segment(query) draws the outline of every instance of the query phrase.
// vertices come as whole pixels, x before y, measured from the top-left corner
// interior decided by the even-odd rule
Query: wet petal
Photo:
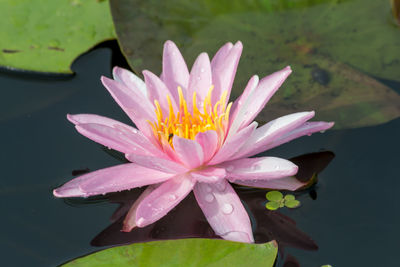
[[[277,179],[271,180],[235,180],[234,183],[237,184],[245,186],[260,188],[272,189],[281,190],[287,190],[294,191],[303,186],[306,184],[296,179],[296,178],[292,176],[290,177],[285,177]]]
[[[243,129],[235,135],[230,138],[230,140],[226,140],[222,147],[220,149],[211,160],[210,159],[209,165],[214,165],[223,162],[227,160],[236,153],[245,144],[248,139],[253,133],[258,124],[256,123],[258,122],[253,122],[252,124],[247,127]]]
[[[202,148],[199,143],[198,143],[194,140],[178,137],[180,136],[174,136],[173,139],[173,145],[178,157],[179,157],[180,161],[184,164],[189,168],[193,169],[199,167],[203,162],[204,156]]]
[[[123,123],[113,119],[106,117],[94,114],[67,114],[67,119],[72,123],[76,125],[83,124],[92,123],[99,124],[114,128],[118,125],[118,126],[122,126],[132,131],[138,131],[135,128]]]
[[[139,150],[142,154],[146,154],[147,150],[143,149],[144,148],[139,147],[133,143],[120,131],[116,129],[107,126],[91,123],[86,124],[80,124],[75,126],[75,127],[79,133],[94,141],[103,145],[109,148],[119,151],[123,153],[130,153],[134,151]]]
[[[218,66],[222,64],[229,53],[230,50],[232,49],[233,45],[232,43],[228,42],[217,51],[213,58],[211,62],[211,65],[212,69],[218,68]]]
[[[190,193],[194,186],[195,182],[193,182],[190,176],[185,174],[186,175],[181,175],[167,181],[162,184],[154,190],[140,202],[136,210],[136,225],[139,227],[144,227],[158,220],[164,216],[172,209]]]
[[[175,44],[171,41],[166,41],[164,45],[163,56],[162,76],[162,80],[169,89],[177,104],[179,99],[177,90],[178,86],[182,87],[185,98],[189,80],[189,72],[186,64],[179,50]]]
[[[194,64],[190,73],[189,83],[188,90],[188,96],[187,100],[189,104],[189,108],[192,109],[192,100],[191,98],[194,92],[196,92],[197,106],[201,106],[210,88],[212,83],[211,68],[210,61],[207,53],[201,53],[196,60]]]
[[[156,99],[160,104],[162,111],[165,115],[169,115],[169,105],[167,99],[167,95],[171,96],[170,97],[171,103],[174,110],[177,110],[177,105],[176,105],[174,97],[172,97],[172,93],[167,87],[161,79],[150,71],[145,70],[143,73],[146,85],[148,90],[149,98],[153,104]]]
[[[165,173],[143,167],[133,163],[128,163],[92,172],[81,176],[70,181],[53,191],[54,196],[59,197],[86,197],[94,195],[103,194],[120,191],[162,182],[169,179],[175,175],[166,173]]]
[[[222,179],[226,177],[226,172],[224,168],[218,168],[209,166],[205,169],[194,171],[191,172],[191,176],[197,181],[201,182],[212,183],[218,182]]]
[[[250,94],[246,99],[241,108],[237,113],[235,120],[232,124],[231,128],[234,130],[238,129],[239,130],[247,125],[254,120],[254,119],[258,114],[264,107],[269,100],[273,95],[279,88],[289,75],[292,72],[289,66],[279,71],[274,73],[266,77],[261,80],[256,88]]]
[[[212,103],[215,104],[220,98],[223,93],[226,89],[228,93],[226,98],[229,99],[233,82],[234,80],[237,68],[242,51],[243,47],[242,43],[239,40],[229,51],[229,53],[225,57],[218,60],[212,67],[212,82],[215,87],[213,91],[212,99]]]
[[[101,80],[103,84],[107,89],[115,100],[132,120],[141,131],[144,132],[146,136],[150,136],[151,132],[148,127],[148,120],[153,121],[157,120],[156,119],[154,110],[154,106],[150,103],[148,99],[141,94],[133,90],[129,90],[126,86],[122,84],[103,76]]]
[[[201,146],[203,150],[204,160],[202,161],[206,162],[210,160],[214,154],[217,148],[218,140],[218,136],[215,130],[209,130],[205,132],[200,132],[196,135],[195,139]]]
[[[143,81],[143,80],[130,71],[120,67],[114,67],[113,70],[113,79],[117,81],[124,84],[124,85],[133,90],[137,90],[138,91],[145,96],[147,96],[148,95],[146,85]]]
[[[264,150],[272,149],[273,148],[297,138],[317,132],[321,132],[333,127],[334,123],[335,122],[307,122],[302,125],[288,133],[285,134],[277,139],[276,139],[271,143],[264,147]]]
[[[248,82],[243,92],[234,102],[230,111],[230,118],[229,116],[230,122],[230,126],[234,120],[235,121],[236,116],[238,112],[238,111],[242,109],[244,104],[248,105],[247,106],[251,104],[250,102],[246,101],[250,94],[254,91],[257,86],[259,82],[259,77],[255,74]],[[236,128],[232,131],[232,133],[236,133],[240,124],[238,124]],[[244,107],[245,110],[249,107]]]
[[[293,175],[297,174],[298,167],[290,161],[284,159],[273,157],[261,157],[257,158],[247,158],[239,159],[222,163],[217,166],[225,168],[230,181],[233,182],[236,180],[270,180]]]
[[[236,193],[228,182],[224,179],[220,183],[210,184],[197,182],[194,188],[194,193],[197,201],[208,221],[215,233],[225,239],[235,241],[250,243],[254,242],[250,220],[248,215]]]
[[[167,159],[149,156],[134,154],[127,154],[126,157],[129,161],[134,162],[144,167],[156,170],[167,173],[172,173],[176,174],[181,173],[188,171],[189,170],[182,165],[171,160]]]
[[[142,201],[152,192],[157,188],[157,185],[149,185],[136,200],[131,207],[128,212],[124,219],[122,231],[125,232],[130,232],[135,226],[136,228],[136,214],[137,208]]]
[[[303,124],[314,116],[314,111],[309,112],[301,112],[283,116],[272,121],[256,129],[253,134],[242,148],[233,158],[240,158],[252,156],[262,152],[266,150],[265,147],[270,143]]]

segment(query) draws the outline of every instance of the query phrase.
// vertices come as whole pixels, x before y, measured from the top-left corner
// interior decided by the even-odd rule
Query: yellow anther
[[[165,145],[171,146],[173,149],[172,141],[174,135],[189,139],[194,139],[197,133],[209,130],[215,130],[219,136],[219,140],[224,140],[229,118],[229,114],[232,104],[231,102],[226,106],[227,91],[223,92],[220,99],[213,106],[211,101],[213,86],[211,86],[202,104],[203,113],[198,109],[197,96],[196,92],[193,93],[192,98],[192,108],[190,111],[188,108],[187,102],[184,96],[182,88],[178,86],[179,105],[175,111],[169,94],[167,97],[168,109],[169,115],[164,117],[160,103],[156,100],[154,102],[157,121],[153,122],[148,121],[154,134],[158,139],[160,143],[165,149]],[[167,107],[163,107],[165,112]]]

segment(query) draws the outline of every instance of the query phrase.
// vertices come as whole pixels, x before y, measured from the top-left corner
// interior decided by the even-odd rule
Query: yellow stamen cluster
[[[156,107],[155,111],[157,118],[157,122],[149,122],[153,130],[154,134],[159,140],[161,145],[169,143],[173,148],[172,141],[174,135],[193,140],[198,132],[204,132],[208,130],[215,130],[219,137],[220,142],[225,136],[228,125],[229,118],[229,114],[232,104],[230,102],[226,107],[227,90],[223,93],[219,101],[212,107],[211,101],[211,97],[213,86],[209,90],[207,95],[204,100],[202,108],[197,108],[197,101],[196,92],[193,93],[192,100],[193,105],[190,112],[187,103],[183,96],[182,89],[178,86],[179,100],[179,110],[175,113],[169,94],[167,96],[167,100],[169,107],[169,112],[168,117],[164,115],[158,101],[154,101]]]

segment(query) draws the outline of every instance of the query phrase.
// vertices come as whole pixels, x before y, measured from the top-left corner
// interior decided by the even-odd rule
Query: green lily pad
[[[268,210],[278,210],[276,209],[280,208],[280,202],[270,201],[271,202],[267,202],[266,205],[265,205]]]
[[[275,201],[277,202],[282,200],[283,198],[283,194],[281,192],[277,191],[270,191],[266,193],[266,198],[270,201]]]
[[[161,266],[244,266],[273,266],[277,253],[277,245],[275,241],[263,244],[251,244],[211,239],[182,239],[178,240],[158,241],[110,248],[71,261],[61,266],[68,267],[101,266],[116,266],[120,267],[129,266],[129,267],[136,266],[156,267]]]
[[[242,91],[248,79],[254,74],[264,76],[288,65],[292,66],[294,72],[278,93],[274,96],[266,109],[256,119],[262,123],[288,113],[312,109],[317,111],[317,119],[336,122],[335,128],[349,128],[380,124],[400,116],[400,95],[373,78],[377,77],[392,80],[400,80],[400,63],[398,59],[400,43],[400,29],[393,24],[390,1],[363,0],[289,1],[285,0],[243,1],[192,1],[174,0],[162,2],[157,1],[123,0],[111,2],[111,9],[117,33],[121,47],[132,68],[137,72],[147,68],[158,73],[161,69],[162,44],[168,39],[175,40],[190,65],[201,51],[206,51],[212,54],[225,42],[240,40],[244,43],[244,51],[239,67],[232,96],[237,97]]]
[[[300,201],[293,199],[295,200],[286,200],[284,204],[287,208],[296,208],[300,206]]]
[[[70,66],[74,59],[100,42],[116,38],[109,8],[108,1],[88,0],[39,0],[35,1],[25,0],[4,0],[1,5],[0,14],[0,65],[7,68],[42,72],[71,73]]]

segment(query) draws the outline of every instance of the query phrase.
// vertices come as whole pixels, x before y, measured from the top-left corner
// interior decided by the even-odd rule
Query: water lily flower
[[[123,231],[129,231],[136,227],[144,227],[163,217],[193,190],[196,200],[216,234],[227,240],[246,242],[254,242],[249,216],[230,183],[255,187],[294,190],[303,185],[292,177],[297,171],[297,166],[288,160],[274,157],[250,157],[296,138],[333,127],[333,122],[306,122],[314,116],[314,111],[295,113],[278,118],[260,127],[253,120],[292,71],[289,66],[260,80],[256,75],[251,78],[241,96],[232,103],[229,98],[242,48],[242,42],[228,43],[221,47],[211,61],[206,53],[200,53],[190,72],[179,50],[172,41],[167,41],[164,46],[161,77],[147,70],[143,71],[144,81],[128,70],[117,67],[113,70],[113,80],[102,76],[101,81],[116,101],[138,128],[133,127],[106,117],[92,114],[67,115],[68,119],[74,124],[79,133],[98,143],[123,153],[130,162],[96,171],[71,180],[53,192],[56,197],[84,197],[148,186],[132,206],[125,217]]]

